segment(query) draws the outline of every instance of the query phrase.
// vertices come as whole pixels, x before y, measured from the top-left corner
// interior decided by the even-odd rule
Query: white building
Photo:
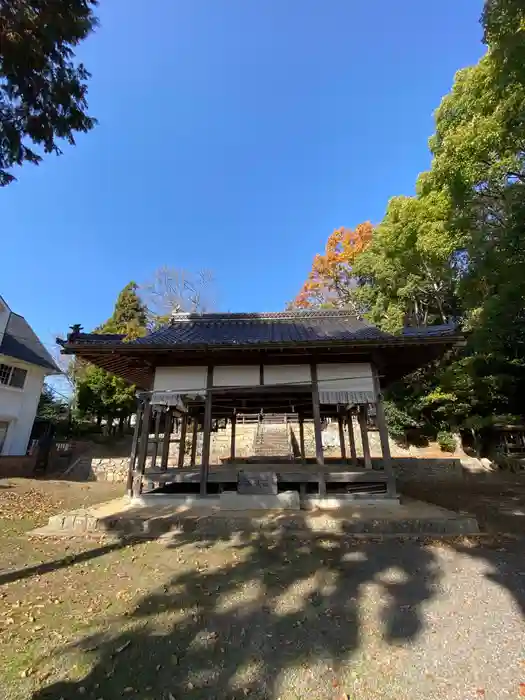
[[[4,300],[0,296],[0,455],[25,455],[36,413],[45,377],[60,372],[53,359],[44,347],[27,322],[23,317],[11,311]]]

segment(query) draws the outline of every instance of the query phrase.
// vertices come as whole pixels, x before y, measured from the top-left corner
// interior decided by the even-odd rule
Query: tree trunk
[[[107,415],[106,420],[106,424],[105,428],[104,433],[106,436],[110,436],[112,431],[113,416],[111,415]]]

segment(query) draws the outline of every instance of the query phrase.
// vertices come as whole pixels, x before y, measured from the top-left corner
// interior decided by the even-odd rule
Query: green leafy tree
[[[81,415],[89,414],[96,417],[99,425],[105,417],[109,425],[117,417],[122,430],[125,420],[136,410],[135,387],[129,385],[121,379],[96,366],[83,364],[77,367],[76,378],[76,397],[77,409]],[[140,298],[137,291],[138,287],[135,282],[131,282],[119,293],[112,316],[98,328],[96,332],[105,333],[118,333],[123,334],[130,340],[145,335],[147,331],[147,310]]]
[[[472,431],[477,440],[485,428],[498,421],[524,420],[525,399],[525,5],[515,0],[487,0],[482,19],[487,52],[477,65],[458,71],[451,92],[444,97],[435,115],[435,132],[429,141],[433,157],[430,170],[419,177],[416,197],[393,197],[382,222],[376,227],[371,244],[357,255],[352,268],[354,288],[350,290],[370,319],[384,329],[395,332],[405,325],[427,325],[458,320],[466,331],[467,347],[448,354],[443,360],[413,374],[390,388],[388,410],[398,436],[414,427],[431,436],[445,435],[452,430]]]
[[[407,325],[415,326],[449,322],[458,312],[455,292],[457,272],[454,260],[456,241],[448,226],[449,202],[447,195],[440,192],[424,197],[395,197],[390,200],[385,217],[374,233],[372,244],[356,257],[353,270],[357,284],[354,292],[368,312],[369,318],[383,329],[394,332]]]
[[[69,407],[65,400],[54,391],[51,387],[44,383],[37,410],[37,418],[44,420],[55,421],[62,420],[68,417]]]
[[[75,63],[73,49],[93,31],[97,23],[93,10],[98,0],[0,0],[0,186],[10,184],[15,178],[9,170],[26,162],[38,164],[43,158],[33,147],[33,143],[45,153],[60,153],[60,139],[75,144],[75,132],[87,132],[95,126],[95,120],[86,113],[87,81],[90,75],[82,63]]]

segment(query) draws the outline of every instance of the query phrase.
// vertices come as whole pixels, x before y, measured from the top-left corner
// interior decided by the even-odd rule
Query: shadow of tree
[[[71,554],[56,560],[45,562],[32,566],[5,572],[0,575],[0,586],[18,581],[35,576],[39,576],[78,564],[87,562],[116,550],[122,549],[129,546],[133,543],[133,539],[119,539],[118,541],[110,543],[75,554]]]
[[[452,543],[453,548],[458,552],[482,561],[491,568],[485,573],[487,579],[508,590],[519,607],[525,619],[525,538],[518,536],[514,537],[483,539],[474,544]]]
[[[166,548],[165,556],[177,559],[189,544],[205,549],[210,546],[221,547],[230,554],[221,565],[209,568],[197,564],[190,570],[179,571],[137,602],[133,611],[119,622],[119,632],[87,636],[75,649],[93,657],[90,672],[80,681],[59,681],[34,693],[33,700],[67,700],[82,692],[109,700],[120,698],[210,699],[278,698],[286,685],[292,683],[295,694],[286,697],[333,697],[343,667],[347,667],[360,646],[363,630],[361,598],[364,585],[373,581],[379,586],[376,601],[383,642],[394,645],[416,639],[423,628],[420,606],[435,595],[441,574],[433,552],[414,539],[396,547],[393,539],[351,539],[335,535],[318,537],[270,536],[260,532],[252,535],[237,533],[234,539],[187,534],[176,537]]]

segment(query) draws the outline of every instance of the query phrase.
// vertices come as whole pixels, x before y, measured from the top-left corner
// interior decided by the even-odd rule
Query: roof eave
[[[270,350],[297,348],[302,349],[328,348],[333,346],[342,347],[396,347],[426,345],[461,345],[465,343],[463,335],[455,334],[446,336],[412,337],[394,336],[390,338],[380,339],[362,339],[353,341],[328,339],[327,341],[275,343],[276,342],[235,344],[199,344],[195,343],[183,344],[167,343],[163,344],[129,343],[74,343],[63,342],[62,347],[62,354],[75,354],[80,351],[87,352],[100,352],[109,353],[120,352],[124,354],[138,354],[172,351],[191,351],[202,350],[210,352],[219,351],[271,349]]]

